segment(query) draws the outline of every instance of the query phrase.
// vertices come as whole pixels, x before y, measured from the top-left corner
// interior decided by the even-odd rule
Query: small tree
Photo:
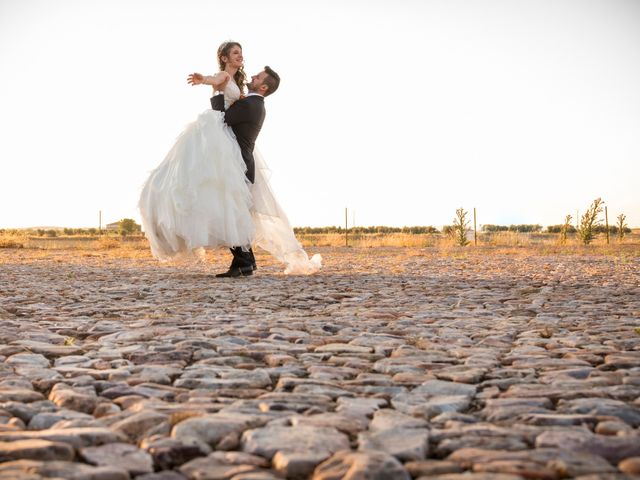
[[[141,230],[141,227],[132,219],[126,218],[119,221],[119,229],[120,233],[124,236]]]
[[[571,226],[572,227],[571,223],[572,217],[571,215],[567,215],[565,218],[564,224],[563,224],[560,232],[561,236],[560,240],[562,244],[566,244],[567,239],[567,235],[570,230]]]
[[[600,198],[596,198],[586,212],[581,218],[579,227],[578,228],[578,234],[584,245],[590,244],[594,237],[594,226],[597,226],[600,222],[597,217],[602,212],[604,203]]]
[[[468,212],[464,211],[462,207],[456,210],[456,217],[453,222],[452,235],[456,243],[461,246],[465,246],[470,243],[467,239],[466,234],[469,222],[466,218]]]
[[[628,227],[625,222],[626,218],[625,214],[620,214],[617,218],[617,224],[616,226],[618,230],[618,235],[619,241],[622,241],[626,232],[625,231]]]

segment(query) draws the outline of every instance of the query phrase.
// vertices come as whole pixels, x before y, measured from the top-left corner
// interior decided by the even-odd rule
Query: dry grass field
[[[455,255],[479,255],[499,252],[503,253],[538,254],[575,254],[636,255],[640,248],[640,230],[636,229],[631,234],[627,234],[622,241],[612,235],[608,244],[604,235],[598,235],[590,245],[582,245],[576,237],[570,237],[563,245],[558,234],[505,232],[489,233],[479,233],[476,246],[473,241],[473,235],[469,234],[470,246],[458,247],[451,238],[442,234],[414,234],[392,233],[344,235],[336,234],[315,234],[297,235],[298,240],[305,248],[322,247],[343,247],[368,249],[382,247],[393,247],[413,249],[424,249],[432,254]],[[0,248],[20,248],[45,251],[71,251],[110,252],[110,255],[130,258],[150,255],[148,243],[142,235],[126,236],[113,235],[91,236],[66,236],[46,237],[15,234],[0,234]]]

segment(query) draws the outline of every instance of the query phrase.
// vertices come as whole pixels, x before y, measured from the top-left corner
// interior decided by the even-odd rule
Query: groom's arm
[[[224,112],[225,110],[224,94],[217,94],[210,98],[211,106],[213,110]]]
[[[234,126],[238,124],[251,121],[252,115],[252,110],[249,103],[241,100],[234,103],[226,110],[225,117],[225,122],[230,126]]]

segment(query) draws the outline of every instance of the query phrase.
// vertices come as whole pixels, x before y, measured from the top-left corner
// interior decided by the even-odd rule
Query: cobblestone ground
[[[323,249],[325,267],[320,275],[288,278],[268,257],[258,256],[259,269],[253,278],[215,279],[212,274],[223,271],[230,256],[220,255],[201,266],[159,264],[149,258],[124,258],[108,252],[0,249],[0,478],[127,479],[215,479],[252,480],[281,478],[348,479],[484,479],[631,478],[640,472],[640,333],[640,255],[545,255],[540,253],[440,254],[418,249]]]

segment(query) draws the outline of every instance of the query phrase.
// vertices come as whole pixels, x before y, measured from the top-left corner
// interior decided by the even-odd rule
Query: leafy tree
[[[578,234],[584,245],[590,244],[594,237],[594,228],[601,222],[597,217],[603,210],[603,206],[604,202],[600,198],[596,198],[582,217],[578,229]]]
[[[136,232],[141,231],[141,227],[132,219],[126,218],[119,221],[119,231],[123,236],[129,234]]]

